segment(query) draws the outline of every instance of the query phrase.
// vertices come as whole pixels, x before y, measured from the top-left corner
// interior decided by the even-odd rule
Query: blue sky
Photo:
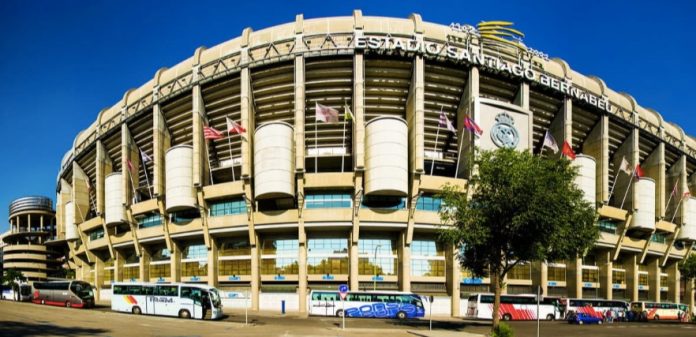
[[[306,18],[351,15],[353,9],[361,9],[366,16],[408,17],[411,12],[420,13],[425,21],[446,24],[453,22],[474,24],[486,20],[506,20],[515,22],[516,27],[526,33],[525,43],[554,57],[564,58],[579,73],[600,76],[614,91],[631,93],[642,106],[658,110],[666,120],[680,124],[688,134],[696,135],[696,124],[692,116],[696,111],[690,101],[696,99],[696,69],[693,61],[696,12],[696,1],[429,1],[234,1],[216,3],[203,0],[195,1],[53,1],[1,0],[0,6],[0,157],[3,164],[0,168],[0,230],[7,230],[7,207],[10,201],[20,196],[40,194],[55,198],[56,177],[62,156],[71,146],[76,134],[93,122],[101,109],[115,104],[129,88],[138,87],[151,78],[159,67],[171,66],[192,55],[195,49],[202,45],[210,47],[238,36],[245,27],[260,29],[294,20],[296,14],[303,13]]]

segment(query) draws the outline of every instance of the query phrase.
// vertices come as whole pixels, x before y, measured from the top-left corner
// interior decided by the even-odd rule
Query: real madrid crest
[[[504,112],[497,115],[495,118],[496,123],[494,124],[490,133],[491,134],[491,138],[495,145],[499,147],[512,148],[516,148],[519,142],[519,134],[514,125],[514,120],[512,116]]]

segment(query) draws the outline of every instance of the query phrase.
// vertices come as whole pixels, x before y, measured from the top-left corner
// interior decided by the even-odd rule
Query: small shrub
[[[514,337],[514,332],[510,326],[503,322],[500,322],[498,326],[499,327],[494,328],[492,332],[491,337]]]

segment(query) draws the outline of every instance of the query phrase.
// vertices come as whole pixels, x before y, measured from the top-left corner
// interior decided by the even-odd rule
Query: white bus
[[[564,299],[563,304],[565,308],[564,312],[567,314],[570,313],[583,313],[596,318],[604,318],[606,312],[610,309],[618,315],[627,311],[628,311],[629,306],[627,302],[618,300],[592,299],[583,299],[572,298],[568,299]]]
[[[535,295],[501,295],[499,314],[499,318],[507,321],[512,320],[533,320],[537,319],[537,299]],[[492,319],[494,296],[493,294],[473,294],[468,299],[468,303],[466,317],[478,319]],[[545,297],[540,301],[539,310],[540,319],[553,320],[562,318],[560,310],[560,299],[552,297]]]
[[[636,314],[637,320],[647,321],[648,320],[675,320],[684,321],[688,316],[688,305],[684,304],[670,303],[663,303],[639,301],[631,303],[631,310]]]
[[[424,317],[425,310],[420,296],[412,293],[387,291],[377,291],[373,292],[357,291],[347,292],[345,303],[341,303],[340,294],[336,291],[316,291],[312,290],[310,294],[310,315],[329,316],[343,317],[345,309],[345,317],[380,318],[395,318],[402,319]]]
[[[204,285],[175,283],[169,284],[163,284],[118,282],[112,284],[111,309],[114,311],[153,315],[176,316],[183,318],[208,319],[219,319],[223,316],[222,304],[218,290],[213,287]]]

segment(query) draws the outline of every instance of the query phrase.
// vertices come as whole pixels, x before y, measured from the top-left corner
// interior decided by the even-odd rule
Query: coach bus
[[[38,304],[44,304],[69,307],[90,308],[94,306],[94,296],[92,288],[90,284],[82,281],[73,280],[71,281],[36,282],[33,284],[34,290],[32,302]]]
[[[2,285],[2,299],[9,300],[13,300],[24,301],[30,301],[32,298],[32,286],[28,284],[19,284],[18,294],[15,294],[14,290],[13,290],[11,285]]]
[[[424,317],[425,311],[421,297],[413,293],[401,292],[377,291],[373,292],[355,291],[347,293],[345,303],[341,303],[341,299],[338,291],[311,291],[310,296],[310,315],[327,316],[334,316],[341,317],[345,314],[346,317],[366,318],[395,318],[402,319]]]
[[[533,320],[537,319],[537,297],[534,295],[501,295],[498,317],[506,321],[513,320]],[[493,294],[473,294],[468,299],[467,312],[465,317],[479,319],[492,319],[494,296]],[[561,314],[560,299],[553,297],[543,297],[539,303],[539,315],[540,319],[553,320],[561,318]]]
[[[688,307],[686,304],[668,303],[647,302],[643,301],[631,302],[631,309],[639,320],[678,320],[682,321],[689,316],[687,311]]]
[[[176,283],[168,284],[138,283],[121,283],[117,282],[112,284],[111,310],[115,311],[132,313],[137,315],[141,314],[171,316],[176,316],[182,318],[207,319],[221,319],[223,314],[222,305],[218,289],[206,285],[190,284],[180,284]]]
[[[564,311],[566,314],[571,313],[583,313],[596,318],[604,318],[605,314],[608,310],[612,310],[617,314],[628,311],[629,307],[628,303],[624,301],[599,299],[581,299],[572,298],[568,299],[565,299],[563,304],[565,309]]]

